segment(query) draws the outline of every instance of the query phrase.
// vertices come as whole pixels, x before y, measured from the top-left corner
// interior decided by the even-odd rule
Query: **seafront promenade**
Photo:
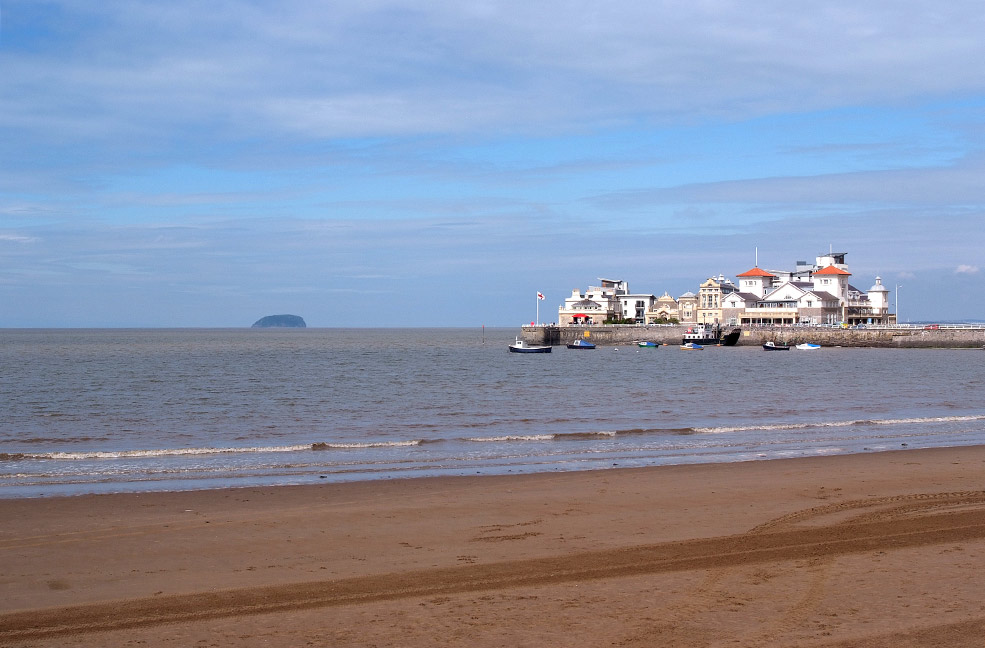
[[[769,341],[797,344],[807,342],[828,346],[900,348],[960,348],[985,349],[985,325],[935,325],[874,326],[863,328],[847,328],[820,326],[767,326],[743,327],[738,346],[757,346]],[[614,325],[568,326],[543,325],[521,327],[521,338],[530,343],[564,345],[585,337],[597,345],[621,345],[643,340],[666,344],[679,344],[685,331],[692,325]],[[723,327],[727,331],[733,327]]]

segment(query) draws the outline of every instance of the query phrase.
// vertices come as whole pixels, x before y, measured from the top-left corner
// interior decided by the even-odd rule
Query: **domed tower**
[[[874,319],[877,318],[881,322],[885,322],[888,314],[889,300],[889,290],[881,283],[881,278],[877,276],[875,280],[875,285],[870,288],[867,293],[868,298],[873,314]]]

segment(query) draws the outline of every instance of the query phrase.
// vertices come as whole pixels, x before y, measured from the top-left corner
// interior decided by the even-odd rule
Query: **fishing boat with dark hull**
[[[717,324],[713,325],[698,324],[687,329],[683,335],[682,344],[693,343],[701,345],[735,346],[737,343],[741,334],[741,327],[723,327]]]
[[[508,346],[509,352],[516,353],[551,353],[552,347],[548,345],[530,345],[519,337],[517,337],[515,342]]]
[[[777,351],[790,350],[790,345],[776,342],[772,341],[766,341],[762,346],[764,350],[769,351]]]
[[[568,349],[583,350],[588,350],[595,349],[596,345],[586,340],[579,339],[572,343],[566,345]]]

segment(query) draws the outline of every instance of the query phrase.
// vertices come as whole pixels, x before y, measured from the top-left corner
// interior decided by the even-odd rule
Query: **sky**
[[[223,1],[0,0],[0,327],[241,327],[270,314],[299,314],[313,327],[502,326],[553,320],[563,299],[606,278],[625,279],[633,292],[680,296],[711,276],[733,277],[755,266],[785,270],[828,251],[845,252],[853,285],[866,291],[880,276],[902,321],[985,319],[980,289],[985,263],[985,11],[980,0],[795,3],[788,0],[567,2],[340,0]]]

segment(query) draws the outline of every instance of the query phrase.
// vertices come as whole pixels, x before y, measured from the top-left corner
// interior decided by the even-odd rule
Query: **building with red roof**
[[[584,293],[576,289],[559,309],[558,323],[562,325],[586,325],[621,319],[650,324],[675,320],[687,324],[746,326],[771,325],[895,324],[895,314],[889,312],[888,292],[878,276],[869,291],[861,291],[850,284],[851,274],[845,261],[846,253],[829,252],[817,256],[814,264],[797,260],[794,270],[769,270],[756,266],[737,275],[737,285],[722,275],[711,277],[700,284],[698,294],[689,291],[675,299],[666,292],[659,299],[651,294],[631,294],[626,281],[600,279],[601,286],[591,287]]]
[[[851,285],[844,253],[829,253],[818,256],[814,265],[798,260],[795,270],[765,270],[757,266],[736,276],[740,281],[740,291],[724,300],[722,315],[724,324],[743,325],[843,324],[849,325],[893,323],[896,319],[888,311],[888,293],[877,276],[876,284],[865,293]]]

